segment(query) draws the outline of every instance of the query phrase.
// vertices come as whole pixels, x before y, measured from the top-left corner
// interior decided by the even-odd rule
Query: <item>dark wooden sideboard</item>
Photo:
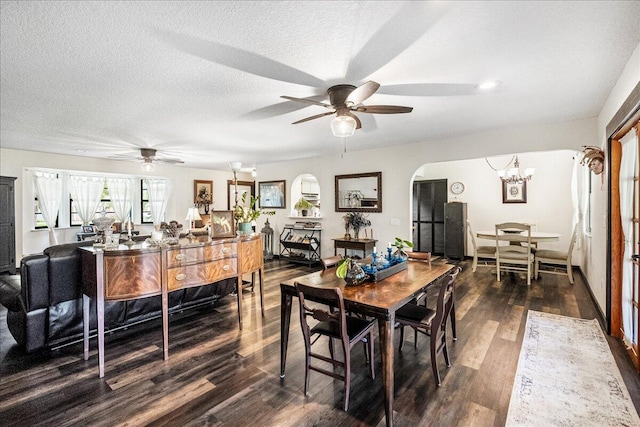
[[[89,360],[89,309],[90,297],[96,300],[98,338],[99,376],[104,377],[104,301],[122,301],[160,295],[162,299],[163,341],[163,359],[168,360],[168,294],[179,289],[205,285],[234,277],[238,279],[237,291],[239,328],[242,328],[242,274],[259,272],[260,284],[261,306],[263,299],[263,272],[262,239],[260,234],[250,236],[235,238],[211,239],[207,237],[192,240],[182,239],[178,245],[149,246],[145,243],[136,244],[130,247],[121,243],[117,249],[109,250],[88,246],[82,248],[84,343],[84,359]]]

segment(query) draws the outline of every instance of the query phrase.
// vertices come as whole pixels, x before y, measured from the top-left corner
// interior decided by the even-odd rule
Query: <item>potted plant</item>
[[[308,200],[303,197],[301,197],[298,202],[294,205],[294,208],[303,216],[307,216],[308,212],[308,210],[313,209],[314,205],[308,201]]]
[[[406,259],[408,255],[404,249],[405,249],[405,247],[413,248],[414,246],[412,242],[407,240],[402,239],[398,237],[396,237],[394,243],[393,241],[392,246],[396,247],[396,250],[395,255],[398,257]]]
[[[247,207],[245,206],[247,194],[246,192],[242,195],[241,203],[236,206],[234,210],[234,217],[238,224],[238,231],[242,234],[248,234],[251,230],[251,223],[259,218],[260,215],[274,215],[276,211],[267,211],[256,207],[259,197],[251,196]]]
[[[362,283],[366,280],[367,276],[362,268],[357,261],[349,257],[347,257],[338,262],[336,269],[336,275],[337,277],[345,280],[347,286],[354,286],[358,285]]]

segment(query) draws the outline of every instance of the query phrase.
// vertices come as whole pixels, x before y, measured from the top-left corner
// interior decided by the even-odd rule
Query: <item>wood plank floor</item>
[[[313,372],[309,396],[303,396],[304,361],[302,338],[294,302],[286,376],[282,381],[279,377],[280,300],[279,282],[309,272],[307,268],[276,261],[267,264],[265,289],[266,305],[264,318],[260,316],[258,292],[244,291],[245,329],[238,331],[235,297],[226,297],[214,307],[173,315],[170,322],[170,360],[163,362],[161,325],[159,321],[108,336],[106,344],[106,373],[103,379],[98,378],[95,339],[90,361],[83,361],[81,345],[74,345],[45,354],[25,355],[18,350],[6,327],[6,309],[0,308],[0,425],[83,425],[292,426],[351,426],[384,425],[384,415],[379,351],[376,346],[377,378],[373,380],[369,377],[361,347],[356,347],[353,355],[351,402],[349,412],[342,411],[343,383]],[[498,283],[490,267],[479,267],[476,273],[471,272],[469,261],[465,261],[456,286],[458,340],[449,344],[453,367],[447,369],[441,356],[439,362],[443,382],[442,387],[436,387],[431,370],[427,338],[419,336],[417,350],[413,346],[413,334],[408,332],[403,354],[396,351],[394,418],[397,426],[502,426],[505,422],[528,310],[535,310],[588,319],[597,317],[597,312],[580,275],[576,273],[576,282],[573,287],[564,276],[544,274],[527,289],[525,279],[511,273]],[[640,409],[640,381],[619,342],[608,339],[636,407]]]

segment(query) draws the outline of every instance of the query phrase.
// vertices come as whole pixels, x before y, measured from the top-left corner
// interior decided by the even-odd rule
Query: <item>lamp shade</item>
[[[236,172],[240,171],[241,167],[242,167],[242,163],[240,162],[230,162],[229,164],[232,171]]]
[[[338,115],[332,120],[331,125],[331,129],[334,136],[339,137],[348,137],[353,135],[356,129],[357,124],[354,118],[347,115]]]
[[[188,209],[188,212],[186,217],[185,220],[192,221],[196,220],[200,220],[202,219],[198,211],[198,208],[194,207]]]

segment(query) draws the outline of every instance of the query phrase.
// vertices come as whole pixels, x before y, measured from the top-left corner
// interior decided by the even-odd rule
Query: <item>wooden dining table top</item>
[[[455,265],[444,263],[434,263],[430,265],[426,262],[409,260],[406,269],[392,275],[378,282],[365,283],[355,286],[346,286],[344,279],[338,278],[335,273],[335,268],[325,270],[312,273],[282,282],[282,287],[289,287],[293,290],[296,281],[305,285],[321,288],[341,288],[345,302],[350,302],[388,312],[396,310],[411,300],[414,295],[422,289],[450,271]]]

